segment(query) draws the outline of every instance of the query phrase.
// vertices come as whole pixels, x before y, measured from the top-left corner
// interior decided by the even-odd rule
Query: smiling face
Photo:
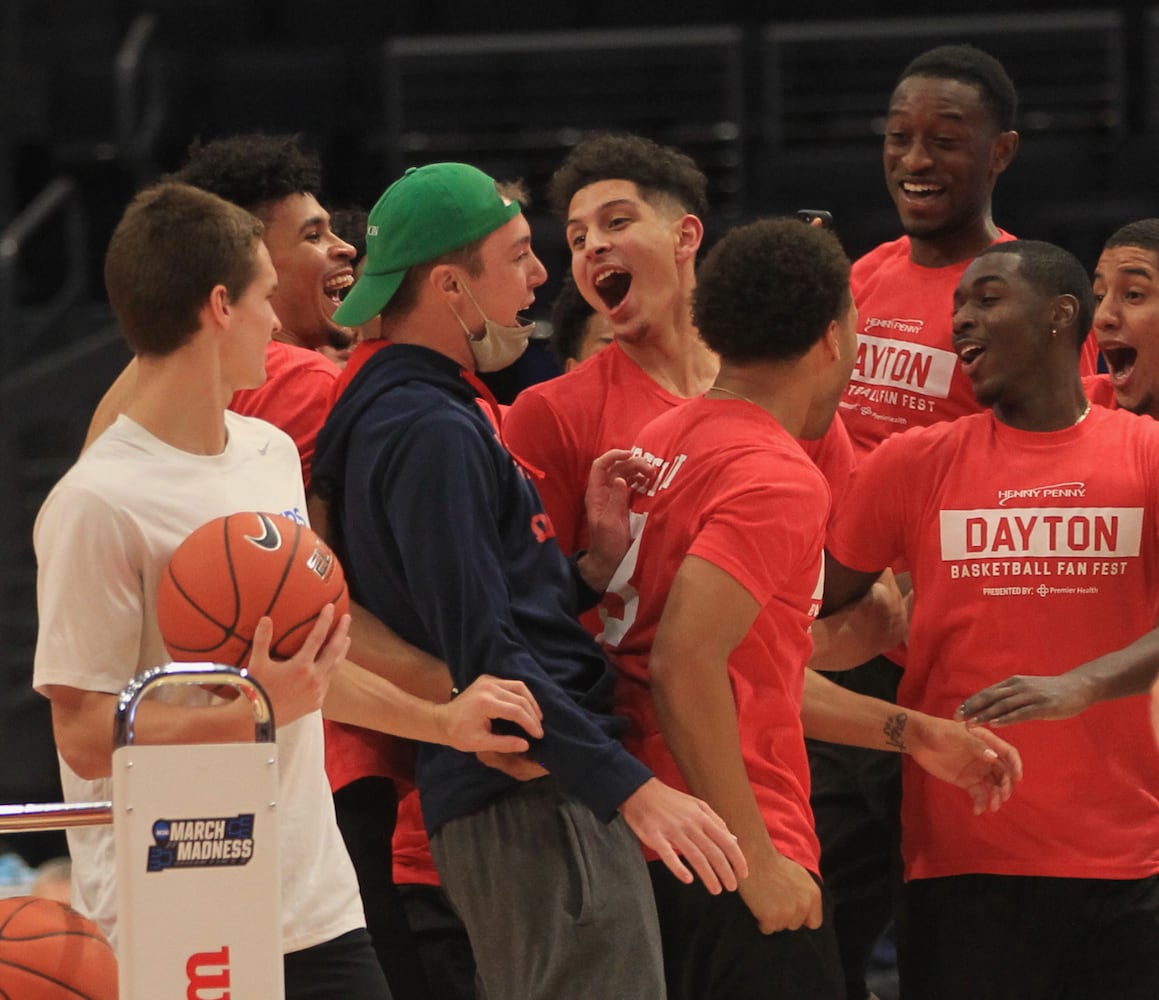
[[[644,336],[655,323],[674,323],[685,298],[680,264],[694,256],[699,235],[689,251],[686,221],[692,219],[670,199],[645,200],[635,182],[624,180],[602,180],[580,189],[570,201],[566,234],[572,257],[572,270],[578,290],[597,313],[606,318],[616,336],[630,341]]]
[[[1051,340],[1051,319],[1053,300],[1031,285],[1020,273],[1020,257],[1011,253],[989,253],[981,256],[970,264],[955,290],[952,343],[980,405],[1015,409],[1044,387],[1044,350]]]
[[[899,83],[892,96],[887,118],[883,152],[885,178],[904,230],[915,242],[929,243],[940,251],[941,264],[967,259],[993,241],[990,202],[996,176],[1009,164],[1017,147],[1017,133],[1000,131],[974,84],[948,79],[912,75]]]
[[[1100,257],[1094,273],[1093,287],[1096,303],[1094,327],[1100,349],[1106,361],[1119,406],[1135,413],[1159,419],[1159,253],[1139,247],[1119,246],[1105,249]]]
[[[486,318],[505,327],[519,324],[519,313],[529,309],[534,302],[534,290],[546,281],[547,271],[532,250],[530,225],[521,212],[485,238],[479,249],[481,272],[473,276],[460,271],[457,278],[469,289],[466,310],[461,317],[473,334],[481,332]]]
[[[282,325],[282,339],[306,348],[315,349],[327,345],[341,349],[351,342],[351,331],[334,323],[332,318],[344,292],[353,282],[352,262],[356,250],[332,232],[328,215],[311,194],[295,194],[280,200],[261,213],[266,223],[265,241],[278,276],[278,287],[273,304]]]

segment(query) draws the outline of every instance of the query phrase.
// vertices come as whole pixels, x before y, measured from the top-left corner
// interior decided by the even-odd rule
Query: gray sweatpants
[[[640,846],[621,816],[604,825],[585,806],[563,794],[554,778],[548,777],[524,784],[479,812],[445,823],[431,839],[433,856],[447,894],[466,925],[476,959],[483,1000],[663,1000],[665,992],[658,922],[652,889]]]

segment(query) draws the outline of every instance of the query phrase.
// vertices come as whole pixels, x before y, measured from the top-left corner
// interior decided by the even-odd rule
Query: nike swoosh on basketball
[[[277,550],[281,544],[281,536],[276,526],[267,515],[258,512],[257,516],[263,527],[263,532],[262,536],[244,535],[247,540],[260,547],[272,551]]]

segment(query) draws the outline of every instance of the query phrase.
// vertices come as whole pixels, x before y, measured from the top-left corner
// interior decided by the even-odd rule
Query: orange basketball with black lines
[[[0,1000],[118,1000],[117,961],[112,947],[96,925],[65,904],[41,897],[19,896],[0,900]]]
[[[260,617],[269,616],[274,624],[270,655],[281,660],[293,656],[300,648],[322,609],[331,602],[336,606],[335,623],[349,608],[348,590],[341,565],[329,546],[311,529],[281,514],[244,512],[217,518],[196,529],[176,548],[160,581],[157,597],[157,617],[162,637],[172,659],[184,662],[210,662],[239,667],[247,665],[255,629]]]

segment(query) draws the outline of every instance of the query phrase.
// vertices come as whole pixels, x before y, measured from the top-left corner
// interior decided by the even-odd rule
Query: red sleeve
[[[921,468],[920,458],[915,458],[911,443],[912,435],[904,434],[888,438],[870,454],[862,458],[851,476],[841,504],[835,508],[830,525],[827,547],[831,555],[844,566],[860,572],[875,572],[899,562],[904,554],[904,528],[908,515],[907,499],[913,495],[915,472]]]
[[[807,455],[811,458],[828,482],[831,495],[831,511],[835,511],[843,500],[856,462],[855,453],[846,426],[839,414],[835,414],[826,434],[818,440],[800,442]]]
[[[239,414],[261,418],[281,429],[293,439],[299,452],[305,485],[309,487],[311,465],[317,435],[329,412],[332,390],[339,373],[337,367],[317,364],[282,367],[270,373],[265,384],[255,389],[237,391],[232,398],[229,408]]]
[[[504,418],[502,434],[504,444],[515,457],[544,474],[535,480],[535,485],[554,528],[559,545],[566,555],[571,555],[582,546],[586,533],[586,518],[584,501],[587,485],[586,473],[581,479],[577,469],[577,444],[553,407],[538,393],[524,391],[516,399]]]

